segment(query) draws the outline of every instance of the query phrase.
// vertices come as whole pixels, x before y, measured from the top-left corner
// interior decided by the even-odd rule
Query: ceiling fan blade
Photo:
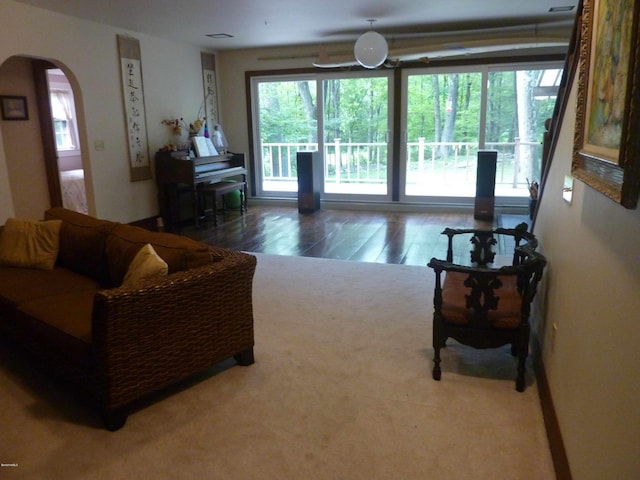
[[[385,63],[386,67],[391,68],[407,61],[427,61],[431,59],[476,55],[495,52],[517,50],[529,48],[560,47],[568,47],[568,40],[563,37],[533,35],[529,36],[514,37],[509,39],[501,38],[492,38],[478,39],[432,44],[425,44],[416,46],[395,48],[390,49]],[[324,48],[320,48],[318,53],[319,59],[312,64],[319,68],[336,68],[358,66],[359,64],[353,56],[345,55],[330,57]]]
[[[522,49],[527,48],[534,48],[567,46],[568,42],[566,39],[557,37],[546,37],[532,36],[530,37],[521,37],[507,42],[503,39],[464,40],[457,42],[452,42],[430,45],[391,49],[388,55],[388,59],[396,61],[407,61],[424,59],[425,57],[430,59],[479,54]]]
[[[318,60],[315,62],[313,62],[313,66],[320,68],[332,68],[349,67],[353,66],[358,65],[357,61],[354,56],[344,55],[330,57],[324,45],[320,45],[318,48]]]
[[[313,67],[324,68],[331,68],[350,67],[354,67],[361,64],[354,58],[349,59],[351,60],[345,59],[340,60],[337,58],[324,61],[320,60],[313,62]]]

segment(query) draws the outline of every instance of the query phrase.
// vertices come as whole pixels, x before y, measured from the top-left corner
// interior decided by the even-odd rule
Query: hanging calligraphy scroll
[[[210,133],[212,131],[213,127],[219,123],[218,101],[215,65],[215,55],[209,53],[201,52],[202,71],[203,79],[204,94],[205,114]]]
[[[117,35],[121,71],[125,117],[125,125],[127,134],[130,169],[130,180],[134,182],[151,178],[151,171],[147,138],[147,132],[141,64],[141,56],[139,40]]]

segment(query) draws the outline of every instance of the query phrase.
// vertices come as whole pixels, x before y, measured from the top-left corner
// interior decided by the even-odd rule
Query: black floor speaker
[[[319,155],[317,151],[306,151],[304,152],[297,152],[296,156],[297,164],[298,190],[298,209],[300,213],[312,213],[320,209],[321,173],[321,165]]]
[[[494,220],[495,194],[495,186],[497,159],[497,151],[479,151],[477,155],[477,167],[476,190],[474,216],[475,219],[484,220]]]

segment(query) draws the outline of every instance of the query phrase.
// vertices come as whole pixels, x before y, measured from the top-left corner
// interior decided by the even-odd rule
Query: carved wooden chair
[[[440,352],[449,337],[465,345],[481,349],[498,347],[511,344],[511,354],[518,357],[516,389],[521,392],[525,390],[525,362],[528,354],[530,330],[529,321],[531,303],[534,297],[546,263],[544,256],[536,252],[537,242],[535,236],[527,231],[527,224],[523,223],[512,229],[499,228],[494,230],[462,229],[445,229],[442,233],[448,236],[447,260],[432,258],[428,265],[435,271],[436,279],[434,297],[433,332],[434,362],[433,377],[436,381],[441,379]],[[458,247],[463,239],[469,237],[472,245],[470,263],[464,261],[462,256],[456,256],[454,245]],[[513,254],[508,256],[507,265],[499,267],[494,249],[497,244],[513,248]]]

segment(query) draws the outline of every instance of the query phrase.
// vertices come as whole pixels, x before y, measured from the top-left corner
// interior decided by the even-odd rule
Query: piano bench
[[[218,199],[222,206],[222,213],[226,211],[225,195],[234,191],[238,191],[240,196],[240,204],[239,209],[241,216],[247,210],[245,193],[246,189],[246,182],[242,181],[226,181],[210,184],[206,184],[199,187],[198,194],[201,199],[201,206],[206,206],[209,199],[212,206],[212,213],[214,225],[217,225],[217,214],[218,212],[217,205]],[[202,208],[203,212],[205,216],[205,208]]]

